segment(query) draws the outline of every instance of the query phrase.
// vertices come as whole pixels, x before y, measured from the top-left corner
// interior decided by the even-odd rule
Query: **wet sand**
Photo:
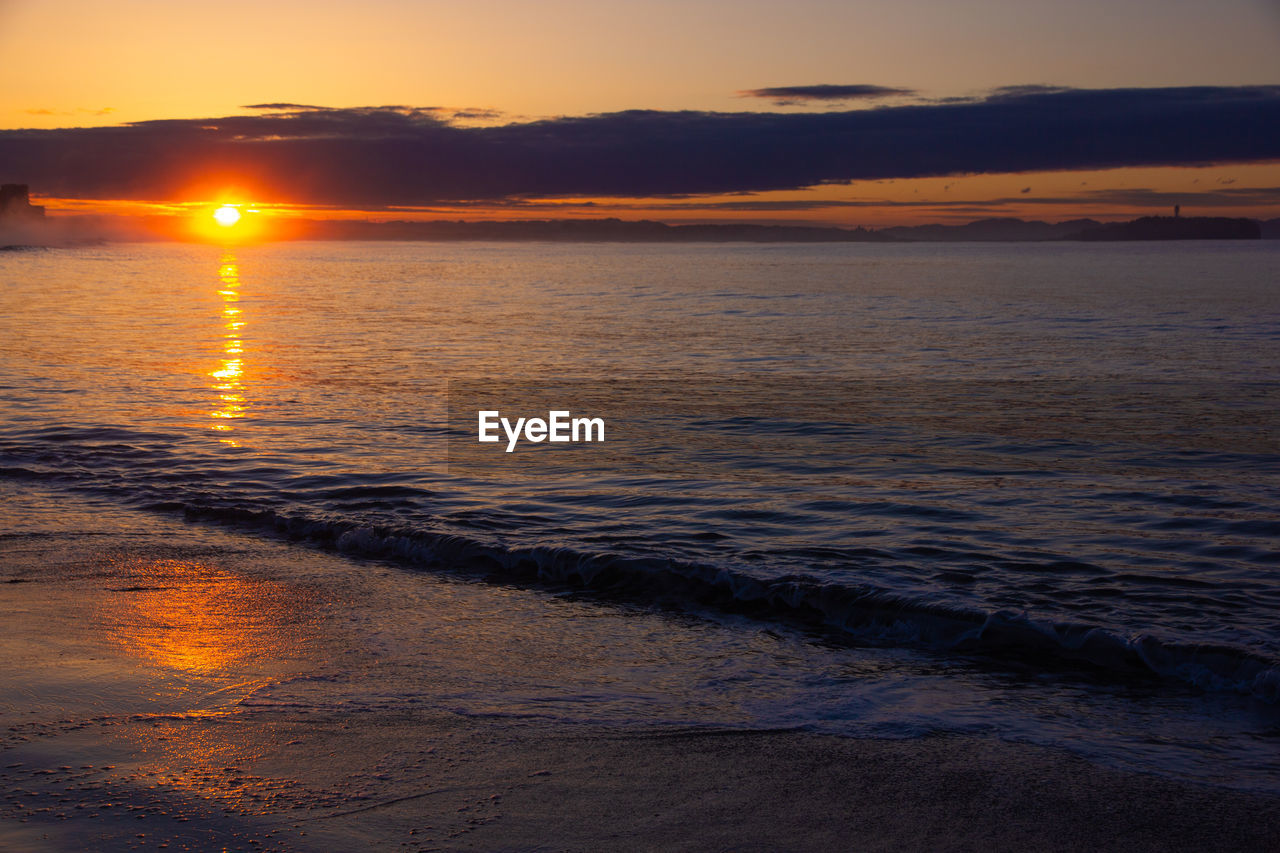
[[[432,714],[392,713],[304,720],[286,713],[256,714],[253,719],[138,718],[96,722],[74,731],[48,729],[4,752],[5,820],[0,828],[5,850],[249,849],[272,850],[948,850],[991,849],[1272,850],[1280,808],[1275,799],[1198,788],[1139,775],[1104,771],[1057,752],[971,740],[875,741],[770,732],[627,734],[532,732],[497,726],[464,726]],[[212,763],[190,753],[192,742],[223,743]]]
[[[397,569],[125,512],[57,509],[57,501],[9,502],[0,552],[0,685],[0,848],[7,851],[116,850],[950,850],[990,849],[1271,850],[1280,824],[1280,798],[1098,767],[1062,751],[976,738],[860,739],[735,727],[569,723],[485,706],[484,685],[536,664],[555,676],[594,665],[580,645],[556,633],[575,626],[563,605],[540,593],[407,576]],[[510,622],[545,626],[545,632],[494,640]],[[599,615],[606,635],[644,624],[645,616],[611,624]]]

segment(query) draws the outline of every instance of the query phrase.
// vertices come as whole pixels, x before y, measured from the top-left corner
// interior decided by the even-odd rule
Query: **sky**
[[[951,0],[748,2],[633,0],[450,3],[400,0],[180,3],[145,0],[0,0],[0,37],[5,83],[0,89],[0,179],[27,183],[52,212],[182,213],[216,201],[239,200],[282,215],[393,218],[531,218],[609,216],[685,221],[807,222],[868,227],[1001,216],[1121,219],[1182,205],[1185,213],[1280,217],[1280,1],[1078,0],[1074,2]]]

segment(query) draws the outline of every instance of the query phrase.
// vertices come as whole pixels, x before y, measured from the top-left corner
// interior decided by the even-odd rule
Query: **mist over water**
[[[0,255],[0,472],[16,489],[26,484],[396,562],[406,568],[589,591],[599,598],[820,636],[790,668],[754,674],[770,688],[750,703],[755,723],[910,736],[938,730],[983,732],[1075,747],[1098,759],[1256,788],[1276,785],[1280,724],[1280,429],[1280,296],[1274,282],[1280,248],[1267,244],[669,246],[410,244],[300,244],[241,247],[126,245]],[[535,416],[560,407],[606,419],[605,443],[521,450],[474,443],[475,411],[481,405]]]

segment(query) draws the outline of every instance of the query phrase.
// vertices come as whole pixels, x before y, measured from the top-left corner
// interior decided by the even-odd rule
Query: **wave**
[[[909,595],[869,583],[795,573],[779,577],[760,577],[735,567],[732,555],[715,564],[576,547],[512,546],[493,542],[504,532],[515,532],[527,517],[492,518],[467,524],[476,534],[433,529],[439,495],[394,475],[331,476],[299,469],[285,460],[251,458],[234,471],[194,455],[183,436],[101,427],[26,428],[0,449],[0,476],[103,495],[145,509],[277,535],[354,556],[393,561],[404,566],[479,575],[499,582],[576,588],[600,597],[696,612],[710,610],[814,627],[852,643],[932,649],[1045,667],[1085,667],[1129,678],[1153,677],[1213,691],[1235,691],[1280,704],[1280,660],[1227,643],[1178,642],[1141,630],[1127,634],[1101,626],[930,598],[927,593]],[[1062,561],[1026,566],[1041,571],[1083,575],[1106,574],[1104,569],[1084,563]],[[797,544],[788,554],[800,568],[842,554]],[[971,582],[974,577],[951,565],[949,581]],[[900,508],[885,503],[872,508],[892,516]],[[879,561],[894,561],[894,554],[867,551]],[[906,550],[912,553],[936,551],[920,542]],[[1133,579],[1148,586],[1162,579],[1145,575]],[[453,513],[453,525],[466,521],[466,510]],[[217,482],[217,494],[195,484]],[[394,517],[401,508],[414,518]]]
[[[645,558],[549,546],[510,548],[457,534],[357,524],[244,506],[232,507],[181,501],[149,504],[149,510],[181,513],[186,520],[224,524],[269,533],[352,556],[389,561],[408,567],[439,569],[504,582],[577,588],[603,597],[696,611],[707,609],[823,628],[856,643],[933,649],[1051,665],[1087,665],[1115,675],[1147,675],[1212,691],[1235,691],[1271,703],[1280,703],[1280,663],[1250,651],[1225,645],[1170,642],[1145,633],[1126,636],[1086,623],[1055,622],[1008,611],[992,611],[927,601],[872,586],[827,582],[799,574],[766,580],[721,567],[660,558]]]

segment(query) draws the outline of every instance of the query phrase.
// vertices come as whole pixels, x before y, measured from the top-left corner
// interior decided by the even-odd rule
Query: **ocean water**
[[[627,245],[312,243],[251,246],[133,245],[0,253],[0,474],[7,486],[147,512],[160,524],[225,525],[247,534],[394,564],[411,584],[422,572],[572,596],[589,606],[656,612],[729,627],[696,635],[705,655],[721,650],[738,694],[758,681],[762,692],[732,723],[904,737],[963,731],[1069,747],[1100,761],[1241,787],[1280,791],[1280,245],[1264,242],[1077,245]],[[475,442],[477,409],[528,417],[563,408],[606,421],[604,443],[520,448]],[[803,648],[753,673],[728,635],[741,626],[763,626]],[[642,712],[598,684],[591,695],[554,705],[556,718],[641,722]],[[682,680],[681,704],[712,708],[724,684],[711,677],[700,689]]]

